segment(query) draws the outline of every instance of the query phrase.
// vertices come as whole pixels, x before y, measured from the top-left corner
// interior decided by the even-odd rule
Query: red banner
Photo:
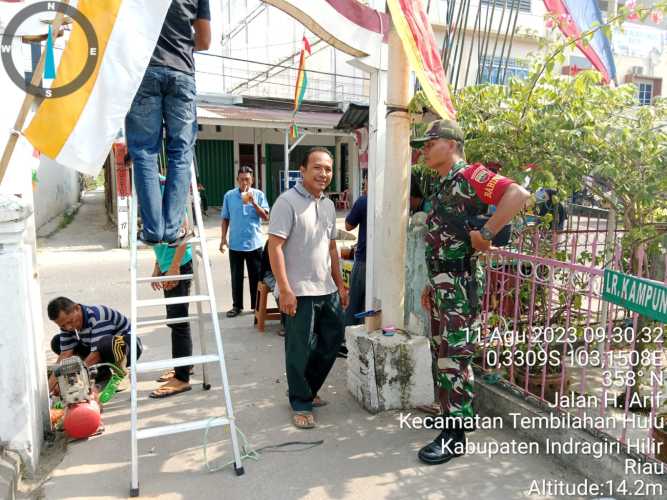
[[[448,84],[438,48],[428,17],[421,0],[388,0],[388,4],[394,26],[400,38],[408,60],[418,79],[433,109],[444,119],[456,119],[456,112],[452,103],[449,91]]]

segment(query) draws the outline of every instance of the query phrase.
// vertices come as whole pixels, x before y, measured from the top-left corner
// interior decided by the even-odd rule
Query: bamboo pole
[[[0,184],[2,183],[18,140],[20,132],[24,125],[29,112],[36,99],[33,94],[27,93],[25,97],[12,130],[5,146],[0,163]],[[32,76],[31,84],[35,86],[40,82],[45,63],[46,51],[43,51]],[[62,26],[65,17],[64,13],[58,12],[52,24],[52,32],[56,38]],[[63,0],[63,3],[69,5],[69,0]]]

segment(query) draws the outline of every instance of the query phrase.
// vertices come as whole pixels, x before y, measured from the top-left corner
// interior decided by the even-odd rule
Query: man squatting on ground
[[[530,194],[511,180],[494,173],[480,164],[467,165],[463,157],[464,133],[454,121],[438,120],[430,123],[424,136],[411,141],[412,147],[422,147],[426,164],[439,173],[430,200],[432,207],[427,218],[427,231],[425,235],[426,257],[429,283],[422,292],[421,301],[423,307],[431,312],[431,351],[437,366],[436,382],[445,429],[433,441],[418,452],[419,460],[428,464],[441,464],[457,456],[453,451],[458,443],[466,444],[465,430],[471,430],[473,421],[473,379],[472,360],[475,348],[472,335],[466,335],[466,331],[476,330],[479,326],[483,285],[483,274],[474,253],[489,250],[493,238],[523,207]],[[462,234],[460,230],[462,220],[466,217],[486,214],[490,204],[498,208],[482,229]]]
[[[72,356],[79,356],[87,367],[100,363],[108,363],[117,365],[121,370],[125,370],[126,362],[129,363],[128,357],[130,346],[130,322],[125,316],[110,307],[102,305],[89,306],[76,303],[65,297],[57,297],[49,302],[47,308],[48,318],[58,325],[61,331],[51,339],[51,348],[58,357],[57,362]],[[102,367],[98,372],[95,383],[99,388],[107,382],[111,375],[109,367]],[[58,395],[58,385],[56,377],[52,374],[49,379],[49,392]],[[137,337],[137,359],[141,356],[142,344]]]
[[[231,189],[224,196],[221,214],[221,241],[219,250],[223,253],[229,248],[229,257],[231,276],[233,307],[227,312],[226,316],[232,318],[243,312],[243,304],[244,262],[248,272],[248,277],[250,292],[251,309],[255,311],[258,283],[263,278],[261,274],[263,245],[263,236],[260,223],[269,219],[269,206],[265,195],[261,190],[252,188],[253,180],[252,169],[246,165],[239,168],[237,178],[238,188]],[[229,246],[227,242],[227,234],[229,230]]]
[[[313,148],[307,154],[300,167],[302,179],[296,186],[283,193],[276,201],[272,210],[269,227],[269,252],[270,262],[279,290],[279,308],[285,315],[285,344],[289,402],[293,411],[293,424],[298,428],[311,428],[315,426],[312,409],[325,404],[317,395],[334,363],[344,335],[342,307],[347,307],[347,292],[341,276],[336,243],[336,216],[334,203],[322,194],[332,180],[333,158],[326,148]]]
[[[164,242],[176,247],[189,236],[182,226],[189,189],[190,171],[197,131],[194,51],[208,50],[211,37],[209,0],[173,0],[168,11],[154,52],[126,119],[125,125],[128,150],[134,165],[134,180],[139,203],[143,227],[137,237],[146,244],[153,245]],[[163,123],[166,133],[167,179],[163,195],[161,195],[158,166],[158,155],[162,147]]]

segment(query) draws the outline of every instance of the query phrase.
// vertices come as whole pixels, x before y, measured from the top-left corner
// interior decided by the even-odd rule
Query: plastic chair
[[[339,198],[336,202],[335,205],[337,209],[345,209],[349,210],[350,209],[350,205],[348,197],[349,193],[349,189],[348,191],[347,189],[342,192],[341,193]]]

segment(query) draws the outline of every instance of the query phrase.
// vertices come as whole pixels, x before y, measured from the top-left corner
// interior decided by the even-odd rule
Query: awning
[[[335,128],[350,131],[368,126],[369,116],[369,107],[368,105],[353,103],[349,103],[346,109]]]

